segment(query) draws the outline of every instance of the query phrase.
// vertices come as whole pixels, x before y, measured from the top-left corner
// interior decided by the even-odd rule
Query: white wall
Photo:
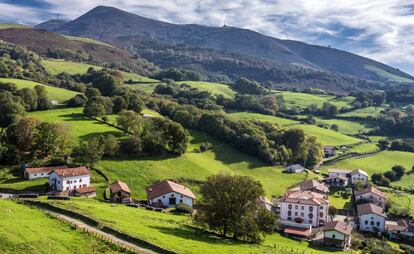
[[[152,204],[161,202],[164,206],[169,208],[173,208],[177,205],[181,203],[188,205],[192,207],[193,205],[193,199],[189,197],[185,196],[175,192],[170,192],[158,197],[151,199],[150,202]],[[176,204],[174,205],[170,205],[169,203],[169,199],[172,198],[176,198]],[[182,199],[182,203],[181,201]]]
[[[359,173],[357,174],[353,174],[351,177],[351,183],[354,184],[357,182],[362,182],[360,183],[367,184],[368,182],[368,177],[365,175]]]
[[[376,193],[364,193],[364,194],[356,196],[356,201],[364,200],[364,201],[368,202],[373,203],[383,208],[385,208],[386,204],[386,199],[380,196],[375,194]]]
[[[342,240],[345,240],[345,235],[342,233],[335,230],[331,230],[329,231],[325,231],[324,233],[324,237],[327,238]],[[335,235],[335,238],[332,236]]]
[[[341,176],[349,178],[347,177],[348,173],[336,173],[330,172],[329,175],[329,177],[336,177]]]
[[[37,173],[33,174],[32,172],[32,174],[26,173],[28,180],[32,180],[42,178],[46,178],[50,175],[47,173]]]
[[[384,231],[385,223],[385,218],[381,216],[374,214],[364,214],[359,217],[359,222],[360,230],[365,231],[374,231],[374,228],[378,228],[380,231]],[[373,222],[373,226],[372,224]]]
[[[289,221],[294,222],[294,219],[298,217],[303,219],[303,223],[312,225],[314,227],[319,227],[319,222],[323,220],[326,225],[328,214],[328,205],[320,205],[322,206],[314,205],[298,204],[281,202],[280,207],[280,215],[281,221]],[[309,218],[309,214],[313,214],[313,218]],[[309,207],[313,207],[313,211],[310,211]],[[291,220],[288,220],[288,217],[292,217]],[[289,216],[289,210],[292,214]],[[293,206],[289,209],[289,205]],[[321,218],[320,213],[322,213],[322,217]]]
[[[85,187],[89,187],[90,185],[90,175],[77,176],[65,177],[63,179],[60,177],[54,172],[51,173],[49,177],[49,185],[52,186],[55,182],[56,184],[56,191],[69,191],[80,188]]]

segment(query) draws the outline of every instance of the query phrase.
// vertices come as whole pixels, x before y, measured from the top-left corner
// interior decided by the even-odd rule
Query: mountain
[[[57,19],[51,19],[47,21],[46,21],[35,26],[34,27],[34,28],[39,29],[48,30],[52,30],[57,29],[68,22],[70,21],[61,20]]]
[[[72,21],[52,30],[60,33],[96,39],[112,43],[119,42],[120,37],[127,41],[129,37],[133,38],[150,39],[168,46],[175,46],[183,44],[188,46],[234,53],[266,60],[279,64],[301,66],[307,68],[333,72],[345,75],[351,75],[361,79],[365,79],[384,82],[389,81],[414,81],[414,77],[399,70],[373,60],[347,52],[327,47],[312,45],[297,41],[276,39],[250,30],[227,26],[219,27],[212,27],[192,24],[186,25],[178,25],[146,18],[111,7],[99,6]],[[126,47],[131,46],[122,44]]]

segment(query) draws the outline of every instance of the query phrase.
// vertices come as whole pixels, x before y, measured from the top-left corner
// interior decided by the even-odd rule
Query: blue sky
[[[369,57],[400,69],[414,75],[414,0],[263,0],[234,0],[230,1],[216,0],[205,0],[199,1],[189,0],[45,0],[0,0],[0,22],[17,23],[32,25],[36,24],[59,15],[61,19],[74,19],[96,6],[101,5],[113,6],[143,16],[173,23],[193,23],[216,26],[227,25],[251,29],[278,38],[299,40],[309,43],[333,47]]]

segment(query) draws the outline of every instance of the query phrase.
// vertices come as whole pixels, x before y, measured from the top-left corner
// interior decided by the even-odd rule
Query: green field
[[[306,241],[297,241],[278,234],[267,235],[263,244],[249,244],[226,239],[219,238],[213,234],[208,233],[192,226],[190,217],[156,212],[145,210],[141,208],[133,208],[122,205],[113,205],[96,201],[97,200],[73,199],[67,202],[47,201],[61,206],[81,212],[98,219],[104,223],[129,234],[143,239],[160,246],[181,253],[207,254],[226,253],[238,253],[242,254],[261,253],[306,253],[313,254],[330,252],[312,248]]]
[[[197,88],[202,91],[207,91],[211,93],[213,95],[222,95],[228,98],[231,98],[235,96],[235,91],[234,91],[227,85],[219,83],[208,82],[196,81],[183,81],[181,82],[177,82],[177,84],[186,84],[194,88]]]
[[[368,123],[359,122],[340,119],[334,118],[336,119],[316,118],[316,125],[323,125],[328,127],[329,129],[333,124],[337,124],[339,128],[339,132],[348,135],[354,135],[371,131],[373,129],[371,125]]]
[[[84,139],[95,135],[106,134],[111,134],[117,137],[123,136],[122,132],[114,128],[107,125],[94,120],[92,120],[83,115],[83,108],[68,108],[66,109],[59,109],[55,110],[41,111],[29,113],[29,116],[36,118],[42,121],[57,123],[61,123],[64,127],[65,126],[71,137],[77,140]]]
[[[336,96],[328,95],[311,94],[286,91],[276,91],[277,94],[282,95],[288,108],[293,108],[291,107],[296,106],[303,109],[308,107],[313,104],[316,104],[320,108],[323,104],[323,103],[327,101],[337,106],[338,109],[345,108],[350,108],[352,103],[355,98],[350,96],[340,98],[336,98]]]
[[[74,41],[84,42],[94,44],[110,47],[115,47],[111,45],[100,41],[88,38],[82,37],[78,37],[74,36],[64,35],[67,39]]]
[[[338,117],[353,117],[358,118],[375,117],[373,118],[377,117],[384,108],[380,107],[366,107],[368,108],[363,108],[354,110],[349,112],[336,115]]]
[[[278,125],[288,128],[297,128],[302,129],[308,134],[317,137],[320,142],[324,145],[335,145],[333,146],[354,144],[360,142],[360,140],[356,138],[342,134],[343,133],[336,132],[329,129],[321,128],[315,125],[302,124],[296,121],[272,116],[246,112],[239,112],[235,113],[229,113],[230,116],[236,119],[254,120],[258,120],[263,121],[280,124]]]
[[[379,149],[376,143],[364,143],[360,144],[350,148],[348,151],[348,152],[353,153],[369,153],[378,151]]]
[[[391,73],[387,71],[372,65],[364,65],[364,68],[373,72],[379,76],[380,76],[387,79],[392,81],[403,82],[413,82],[414,80],[399,76]]]
[[[12,201],[0,200],[0,253],[11,253],[15,254],[20,253],[96,253],[121,253],[117,248],[109,245],[81,231],[72,228],[68,225],[55,219],[50,217],[34,208],[30,208]]]
[[[49,99],[58,101],[60,103],[68,100],[73,97],[79,93],[72,91],[60,88],[50,86],[41,84],[33,81],[5,78],[0,78],[0,82],[10,82],[15,84],[19,88],[17,89],[27,88],[31,88],[33,89],[36,85],[40,85],[45,87],[47,92],[48,92],[48,97]]]
[[[0,193],[2,189],[7,190],[14,190],[31,192],[34,191],[43,191],[46,189],[45,185],[48,181],[47,178],[42,179],[38,179],[30,181],[26,181],[23,176],[23,169],[16,167],[0,167]]]

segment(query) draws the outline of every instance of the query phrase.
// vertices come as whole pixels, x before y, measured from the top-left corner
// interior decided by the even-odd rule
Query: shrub
[[[203,142],[205,143],[201,143],[200,146],[199,151],[201,152],[205,152],[205,151],[213,149],[212,148],[212,144],[208,142]]]
[[[194,211],[194,209],[190,206],[186,204],[181,203],[175,206],[177,207],[172,211],[173,213],[182,214],[192,214]]]

